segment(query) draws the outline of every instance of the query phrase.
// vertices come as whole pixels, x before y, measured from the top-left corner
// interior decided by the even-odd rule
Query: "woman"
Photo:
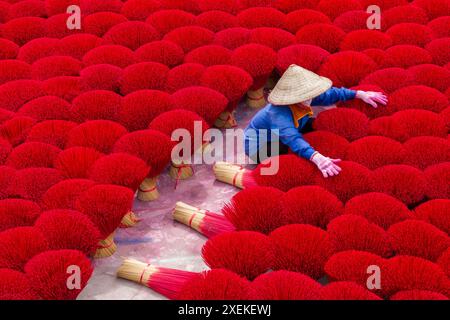
[[[245,131],[245,153],[254,161],[259,162],[270,156],[287,153],[289,149],[296,154],[313,162],[322,173],[325,178],[338,175],[341,170],[339,166],[340,159],[332,159],[319,153],[303,138],[302,134],[312,130],[313,114],[312,106],[329,106],[338,102],[358,98],[375,108],[379,106],[376,104],[387,105],[387,98],[384,94],[377,92],[356,91],[343,88],[333,88],[331,80],[316,74],[297,65],[291,65],[281,78],[268,97],[269,104],[256,114]]]

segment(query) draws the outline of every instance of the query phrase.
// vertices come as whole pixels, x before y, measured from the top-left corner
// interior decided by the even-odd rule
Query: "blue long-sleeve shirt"
[[[311,117],[307,116],[300,119],[297,127],[294,121],[292,112],[289,106],[276,106],[269,104],[256,114],[248,126],[245,131],[245,151],[248,156],[255,155],[258,151],[260,146],[277,138],[282,143],[288,146],[293,152],[302,157],[309,159],[315,151],[303,137],[301,133],[302,129]],[[327,91],[312,100],[311,106],[325,106],[332,105],[340,101],[344,101],[354,99],[356,95],[356,91],[343,88],[338,88],[332,87]],[[261,129],[266,130],[260,132]]]

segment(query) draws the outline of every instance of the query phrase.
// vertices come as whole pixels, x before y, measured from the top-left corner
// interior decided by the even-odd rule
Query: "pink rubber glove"
[[[358,98],[375,108],[379,108],[377,103],[380,103],[382,105],[386,105],[388,101],[388,100],[387,96],[380,92],[364,91],[357,91],[356,98]]]
[[[342,169],[337,165],[342,160],[340,159],[333,159],[324,156],[318,152],[315,152],[310,159],[318,168],[322,173],[324,177],[325,178],[339,175],[339,174]]]

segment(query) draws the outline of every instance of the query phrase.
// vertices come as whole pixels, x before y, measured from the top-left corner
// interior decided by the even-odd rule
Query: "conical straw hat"
[[[315,98],[329,89],[332,85],[332,81],[328,78],[322,77],[302,67],[292,64],[283,75],[274,88],[268,98],[269,102],[274,105],[290,105],[303,102]]]

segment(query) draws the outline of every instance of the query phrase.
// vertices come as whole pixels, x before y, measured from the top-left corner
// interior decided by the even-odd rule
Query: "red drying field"
[[[209,267],[231,269],[203,274],[186,285],[178,299],[246,298],[269,299],[443,299],[450,294],[448,282],[450,143],[448,139],[450,70],[450,0],[339,0],[223,0],[148,0],[68,1],[50,0],[0,0],[0,244],[0,299],[75,299],[81,290],[68,290],[65,285],[66,265],[80,265],[85,286],[93,270],[88,258],[114,254],[113,234],[130,214],[132,195],[139,188],[140,200],[157,198],[156,178],[170,162],[171,144],[167,135],[148,129],[153,119],[165,119],[184,110],[213,126],[221,115],[230,115],[248,91],[249,104],[262,101],[258,94],[271,75],[279,76],[292,62],[331,78],[335,85],[364,90],[382,90],[390,96],[389,106],[373,109],[357,101],[339,104],[340,108],[323,112],[316,121],[315,131],[304,137],[323,154],[345,160],[343,174],[326,181],[313,174],[311,167],[302,164],[304,175],[298,178],[287,159],[276,177],[261,177],[257,169],[244,178],[271,191],[268,195],[246,190],[236,196],[224,212],[239,231],[213,239],[203,252]],[[366,264],[379,264],[386,276],[384,292],[366,291],[364,277]],[[382,30],[367,30],[365,9],[375,3],[383,9]],[[79,4],[83,15],[82,30],[68,30],[66,24],[68,4]],[[323,286],[314,281],[326,273],[331,284]],[[245,255],[232,250],[236,243],[245,245]],[[228,293],[223,291],[230,282],[235,284]],[[270,269],[289,269],[260,275]],[[414,273],[412,282],[406,276],[408,270]],[[255,280],[250,284],[238,275]],[[301,245],[290,244],[300,239]]]

